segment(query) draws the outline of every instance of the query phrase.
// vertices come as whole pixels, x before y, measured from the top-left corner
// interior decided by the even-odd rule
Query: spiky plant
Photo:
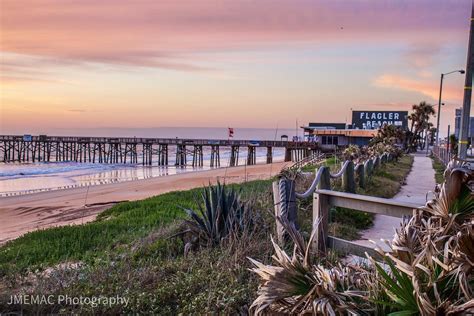
[[[310,246],[315,234],[314,230],[307,245],[297,230],[288,222],[279,218],[295,244],[293,253],[291,257],[274,242],[273,237],[271,241],[275,251],[273,258],[277,265],[266,265],[249,257],[249,259],[254,266],[251,270],[260,276],[261,282],[258,292],[258,296],[251,306],[251,311],[257,314],[274,312],[278,313],[332,315],[344,315],[348,313],[363,313],[366,306],[362,298],[368,294],[358,289],[365,288],[366,272],[351,266],[326,268],[321,265],[312,262]]]
[[[397,232],[392,242],[387,244],[391,247],[390,253],[377,249],[387,260],[390,273],[384,273],[379,264],[372,260],[380,275],[380,281],[390,300],[380,302],[391,307],[394,311],[406,313],[418,313],[422,315],[445,315],[461,313],[474,312],[474,299],[472,294],[474,261],[474,197],[471,186],[474,176],[472,171],[456,163],[451,163],[445,173],[445,181],[433,200],[429,202],[423,207],[414,211],[414,216],[408,221],[403,222],[401,227]]]
[[[342,154],[345,160],[357,160],[361,155],[361,150],[359,146],[351,144],[346,148],[344,150]]]
[[[295,181],[297,179],[301,177],[301,168],[285,167],[278,173],[277,178],[280,179],[286,179],[291,181]]]
[[[369,257],[373,267],[361,266],[353,266],[325,268],[318,264],[308,248],[315,231],[307,244],[296,229],[287,222],[282,221],[295,245],[293,255],[289,256],[272,240],[275,251],[275,265],[265,265],[255,260],[250,259],[254,266],[252,270],[260,276],[260,285],[257,298],[251,306],[256,313],[308,313],[329,315],[355,313],[360,314],[367,313],[401,315],[453,315],[474,314],[474,299],[473,295],[474,277],[474,198],[473,191],[474,173],[458,163],[451,163],[445,174],[445,182],[437,192],[434,199],[421,208],[415,210],[412,217],[404,221],[391,242],[386,241],[391,251],[384,251],[380,248],[375,249],[385,258],[385,263],[380,263]]]
[[[217,183],[217,185],[203,188],[201,195],[201,201],[198,205],[198,210],[183,208],[191,218],[184,221],[184,230],[180,233],[192,236],[188,240],[185,246],[186,253],[191,248],[206,246],[214,246],[220,244],[222,240],[232,236],[236,236],[245,229],[251,226],[250,206],[240,200],[239,194],[233,189],[229,189],[223,184]]]

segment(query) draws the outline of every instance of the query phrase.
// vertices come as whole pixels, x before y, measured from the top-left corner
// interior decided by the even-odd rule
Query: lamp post
[[[459,72],[460,74],[464,74],[466,72],[463,70],[455,70],[450,72],[441,74],[440,82],[439,99],[438,106],[437,119],[436,138],[436,145],[439,145],[439,133],[440,119],[441,109],[442,101],[441,103],[442,97],[442,92],[444,76],[454,73]]]

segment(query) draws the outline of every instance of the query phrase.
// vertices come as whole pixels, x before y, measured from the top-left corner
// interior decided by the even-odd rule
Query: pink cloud
[[[378,77],[374,80],[374,85],[379,87],[397,89],[401,90],[417,92],[424,95],[429,97],[433,100],[438,100],[439,96],[439,83],[433,80],[429,82],[424,81],[420,80],[416,80],[402,76],[389,74],[385,74]],[[443,86],[443,100],[460,102],[463,96],[461,87],[457,89],[451,86]]]
[[[366,40],[389,41],[410,41],[422,37],[429,41],[440,42],[447,38],[452,42],[458,40],[464,41],[468,14],[468,2],[439,0],[405,1],[357,1],[327,0],[321,1],[299,0],[217,0],[161,1],[139,0],[134,1],[116,0],[110,1],[18,0],[2,0],[2,24],[1,51],[6,52],[68,60],[168,68],[190,71],[208,70],[186,56],[190,53],[213,50],[248,49],[271,43],[292,42],[358,42]]]

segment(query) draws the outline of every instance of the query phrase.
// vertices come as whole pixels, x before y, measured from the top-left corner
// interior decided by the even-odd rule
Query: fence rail
[[[432,148],[432,152],[435,157],[436,157],[446,166],[453,157],[453,155],[449,149],[449,148],[439,146],[435,146]]]
[[[380,214],[400,218],[413,215],[413,209],[417,209],[420,205],[388,199],[349,193],[334,191],[327,189],[320,189],[315,191],[313,198],[313,223],[319,223],[315,228],[317,231],[315,241],[313,248],[318,250],[319,253],[326,254],[328,247],[345,254],[349,253],[363,257],[365,252],[372,256],[376,256],[375,249],[332,236],[328,234],[329,214],[331,207],[343,207],[375,214]]]
[[[295,183],[290,180],[282,178],[273,183],[275,210],[276,217],[284,217],[291,223],[296,223],[297,214],[296,199],[304,199],[313,195],[313,222],[315,226],[316,234],[312,244],[313,249],[323,255],[331,248],[343,253],[363,256],[367,253],[376,258],[377,254],[373,248],[328,235],[329,215],[331,207],[342,207],[377,214],[400,218],[413,215],[413,210],[421,206],[416,204],[369,196],[355,194],[357,186],[364,188],[367,181],[381,165],[393,160],[393,155],[386,153],[379,156],[371,158],[362,163],[356,165],[350,160],[345,161],[338,172],[331,173],[329,167],[323,166],[317,169],[313,182],[305,192],[295,192]],[[331,190],[331,179],[342,178],[342,187],[344,192],[335,191]],[[277,236],[279,241],[283,242],[285,232],[283,227],[277,220]]]
[[[307,165],[314,164],[320,162],[326,158],[326,154],[319,152],[321,151],[316,151],[318,152],[315,152],[309,156],[305,157],[302,159],[295,162],[290,168],[294,169],[298,169],[303,167]]]

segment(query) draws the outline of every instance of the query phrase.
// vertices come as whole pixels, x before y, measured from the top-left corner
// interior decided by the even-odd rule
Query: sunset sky
[[[440,73],[465,68],[471,0],[356,0],[352,1],[280,0],[109,0],[0,0],[1,28],[1,66],[0,97],[2,133],[40,133],[57,134],[63,129],[122,127],[126,128],[172,126],[219,127],[294,127],[296,118],[302,124],[311,121],[350,121],[350,109],[367,110],[408,110],[412,104],[425,100],[437,104]],[[443,134],[449,121],[453,125],[454,109],[461,106],[464,77],[458,73],[446,76],[443,101],[446,105],[442,113]]]

